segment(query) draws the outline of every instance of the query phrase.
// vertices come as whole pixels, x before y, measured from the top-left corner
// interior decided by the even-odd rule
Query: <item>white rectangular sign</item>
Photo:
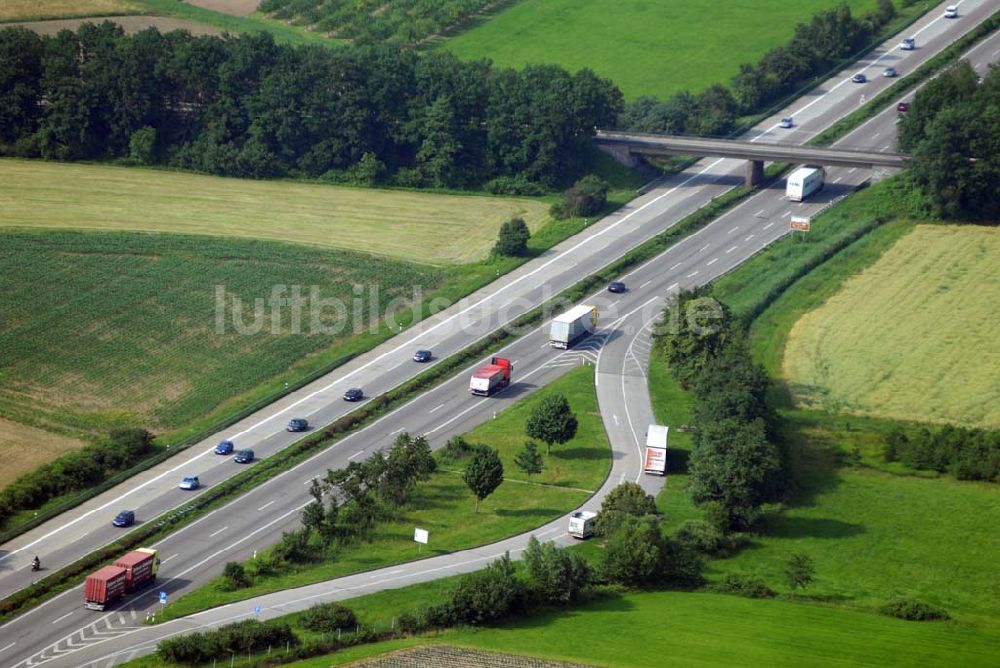
[[[429,532],[427,530],[419,528],[415,528],[414,535],[414,541],[419,543],[426,544],[428,543],[429,536]]]
[[[793,216],[790,220],[790,229],[798,231],[809,232],[811,220],[809,217],[803,217]]]

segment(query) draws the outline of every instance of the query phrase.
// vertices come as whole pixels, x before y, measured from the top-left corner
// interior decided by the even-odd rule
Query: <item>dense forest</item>
[[[556,66],[532,66],[519,71],[496,68],[484,61],[462,62],[447,53],[418,54],[391,46],[335,48],[277,45],[269,34],[195,37],[181,30],[162,35],[153,28],[128,37],[119,26],[105,22],[45,37],[17,28],[0,30],[0,154],[64,160],[125,159],[141,164],[161,164],[217,174],[256,178],[299,176],[363,183],[386,182],[401,186],[485,187],[500,192],[530,190],[531,183],[550,187],[579,171],[582,151],[596,127],[613,124],[622,96],[614,85],[585,69],[573,75]]]

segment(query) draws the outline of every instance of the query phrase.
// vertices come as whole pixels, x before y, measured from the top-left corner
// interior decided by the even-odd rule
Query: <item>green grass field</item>
[[[803,2],[760,0],[750,3],[722,3],[705,0],[670,2],[643,0],[522,0],[468,31],[444,42],[443,47],[466,59],[487,58],[502,66],[522,67],[531,64],[559,64],[572,71],[589,68],[617,84],[627,99],[642,96],[668,97],[681,90],[698,91],[714,83],[724,83],[737,73],[740,64],[757,60],[765,51],[786,41],[792,36],[795,24],[807,20],[818,11],[837,6],[837,0],[807,0]],[[846,3],[855,11],[866,12],[876,6],[874,0],[850,0]]]
[[[539,200],[352,188],[297,182],[232,179],[178,172],[99,165],[64,164],[39,161],[0,160],[0,180],[5,186],[0,195],[0,226],[114,230],[133,230],[218,235],[271,240],[356,250],[410,261],[440,264],[472,262],[488,255],[501,223],[513,216],[522,216],[534,231],[548,219],[548,204]]]
[[[967,426],[1000,427],[1000,311],[1000,279],[995,272],[1000,263],[1000,230],[991,227],[920,225],[897,241],[876,263],[849,280],[820,307],[804,315],[791,329],[785,351],[784,373],[796,403],[806,407],[927,422],[950,422]]]
[[[261,580],[251,588],[229,593],[211,583],[182,597],[166,608],[166,620],[218,605],[272,591],[294,587],[419,558],[416,545],[412,539],[414,525],[430,530],[430,542],[423,555],[447,553],[488,543],[535,528],[581,505],[603,482],[610,468],[610,450],[597,409],[592,367],[584,366],[573,370],[465,435],[469,443],[484,443],[501,451],[506,481],[482,503],[477,515],[474,497],[461,478],[462,462],[445,462],[432,479],[420,485],[412,501],[393,522],[379,525],[369,540],[346,547],[331,560],[298,568],[286,574]],[[579,421],[578,435],[566,444],[554,447],[551,456],[544,456],[544,472],[527,480],[512,461],[526,440],[524,425],[531,410],[544,396],[554,393],[564,393]]]
[[[323,333],[314,327],[309,306],[304,307],[298,334],[293,328],[291,308],[284,307],[275,321],[268,303],[273,285],[300,286],[307,300],[313,285],[323,299],[337,297],[349,305],[354,297],[352,285],[379,285],[378,314],[392,298],[412,299],[414,285],[430,292],[443,281],[442,271],[387,259],[375,262],[365,254],[268,242],[195,236],[0,230],[0,272],[5,278],[0,297],[0,358],[4,359],[0,399],[0,415],[23,423],[50,427],[72,434],[90,434],[121,424],[137,424],[159,431],[178,428],[273,378],[293,379],[306,373],[304,369],[346,354],[371,335],[352,336],[354,308],[348,308],[341,333]],[[233,294],[243,301],[243,325],[252,326],[254,300],[261,299],[261,331],[242,335],[233,324]],[[218,334],[217,285],[225,288],[224,330]],[[318,324],[332,326],[337,312],[327,307]]]

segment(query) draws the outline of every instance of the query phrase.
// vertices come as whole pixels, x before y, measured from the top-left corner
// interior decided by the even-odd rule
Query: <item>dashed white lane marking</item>
[[[765,212],[765,210],[763,209],[754,214],[754,217],[761,217]]]
[[[695,271],[687,275],[687,278],[691,278],[697,275],[699,272],[700,271],[696,270]]]
[[[672,291],[677,288],[678,288],[679,284],[675,282],[676,283],[671,284],[667,289],[668,292]]]
[[[751,234],[745,238],[745,241],[749,241],[754,238],[755,234]]]
[[[209,537],[212,538],[228,529],[228,526],[225,526],[210,534]]]
[[[844,177],[838,177],[831,182],[835,183],[839,183],[842,179]]]
[[[641,289],[645,287],[651,283],[652,281],[652,279],[645,282],[639,286],[640,288]]]
[[[679,262],[669,268],[670,271],[674,270],[680,266],[682,264]]]
[[[852,168],[848,170],[848,173],[855,173],[853,172],[857,171],[857,168]]]
[[[773,226],[774,224],[775,223],[771,222],[769,223],[762,228],[765,230],[766,230]]]
[[[790,217],[792,212],[789,210],[782,214],[782,217]]]
[[[0,652],[6,651],[6,650],[11,648],[12,647],[16,644],[16,641],[14,641],[1,648],[0,647]]]
[[[365,452],[364,450],[360,450],[352,455],[348,458],[349,461],[354,459],[361,455]]]
[[[175,553],[167,557],[161,561],[161,564],[169,561],[180,555],[177,553]],[[273,503],[273,502],[274,501],[270,502]]]
[[[65,619],[73,614],[73,611],[70,612],[65,614],[59,617],[51,622],[53,625],[58,623]]]
[[[272,500],[267,503],[257,508],[257,511],[261,511],[268,507],[276,502],[276,500]]]
[[[739,227],[738,226],[729,230],[728,234],[736,233],[734,232],[738,231]]]
[[[718,258],[717,257],[712,259],[706,263],[706,266],[710,266],[717,262],[718,260]]]
[[[707,244],[701,248],[698,252],[703,252],[710,247],[710,244]]]
[[[616,426],[620,426],[620,422],[618,416],[615,414],[613,414],[613,420]]]
[[[405,429],[405,427],[402,427],[390,433],[389,435],[392,436],[399,433],[403,432]]]
[[[726,250],[727,255],[728,254],[734,252],[736,249],[737,251],[738,246],[734,246]]]
[[[445,406],[447,404],[443,403],[439,405],[430,410],[429,413],[433,413],[439,410]],[[542,346],[544,347],[550,345],[547,343]]]
[[[872,136],[872,140],[874,140],[878,138],[878,136],[882,133],[878,132],[875,132]]]

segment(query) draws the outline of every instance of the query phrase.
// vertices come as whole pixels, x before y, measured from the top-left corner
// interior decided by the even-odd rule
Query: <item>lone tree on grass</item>
[[[518,216],[503,223],[500,229],[497,241],[494,247],[494,252],[499,255],[515,257],[524,255],[527,250],[527,243],[530,237],[530,232],[524,220]]]
[[[543,461],[535,443],[529,440],[525,443],[524,448],[515,456],[515,463],[524,474],[530,477],[531,475],[540,473],[543,469]]]
[[[794,553],[789,558],[785,566],[785,574],[788,583],[793,592],[800,588],[804,589],[813,582],[814,577],[815,567],[812,559],[809,555],[802,553]]]
[[[480,445],[475,447],[472,457],[463,474],[463,479],[476,497],[476,513],[478,513],[480,502],[491,494],[503,481],[503,466],[497,451],[484,445]]]
[[[551,454],[551,447],[553,443],[561,444],[567,442],[575,436],[578,426],[578,422],[563,394],[556,394],[545,397],[533,410],[526,424],[526,432],[529,437],[538,439],[546,443],[547,449],[547,454]]]

